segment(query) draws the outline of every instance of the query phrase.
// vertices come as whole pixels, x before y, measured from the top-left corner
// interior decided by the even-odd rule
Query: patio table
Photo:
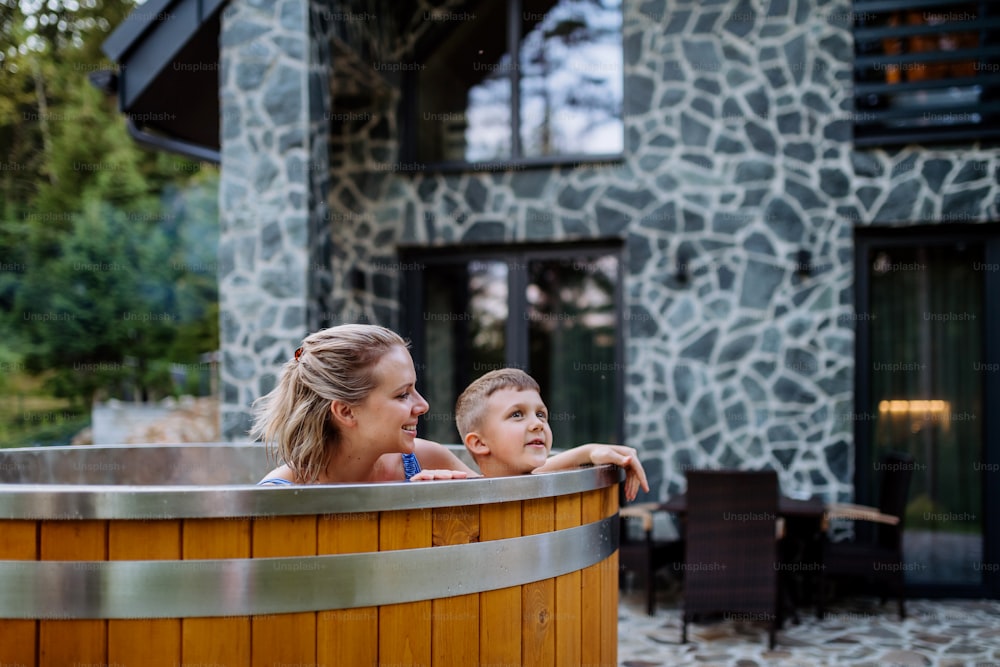
[[[789,575],[781,587],[782,593],[791,609],[794,622],[799,622],[797,610],[802,598],[798,589],[805,588],[802,579],[808,575],[818,575],[822,567],[822,545],[827,525],[828,507],[824,500],[814,497],[803,499],[780,495],[778,503],[778,517],[782,524],[780,530],[782,547],[781,566]],[[656,510],[674,513],[683,520],[687,510],[687,498],[685,493],[678,493],[658,506]]]

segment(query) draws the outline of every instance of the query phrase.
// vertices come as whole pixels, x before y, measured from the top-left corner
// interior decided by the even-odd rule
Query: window
[[[488,0],[466,3],[467,9],[439,14],[428,12],[423,19],[438,22],[416,50],[420,67],[410,73],[406,96],[411,109],[409,149],[413,160],[423,164],[553,161],[560,159],[609,158],[619,155],[624,147],[623,108],[622,0]]]
[[[856,498],[862,505],[876,502],[877,463],[889,450],[912,454],[915,462],[905,518],[903,543],[907,585],[930,595],[935,589],[978,596],[997,586],[1000,578],[983,563],[991,563],[1000,535],[995,522],[988,521],[988,508],[995,506],[997,491],[987,481],[989,471],[999,470],[995,412],[988,407],[998,384],[998,320],[989,313],[1000,287],[1000,237],[985,230],[955,230],[947,229],[892,231],[872,229],[858,233],[856,255],[858,271],[857,294],[858,387],[855,412]]]
[[[416,253],[406,256],[404,266],[413,267],[404,275],[405,333],[412,341],[420,389],[432,408],[421,420],[421,436],[444,443],[459,442],[453,414],[455,399],[472,380],[501,366],[523,368],[539,382],[549,413],[556,446],[563,448],[589,442],[621,442],[623,372],[619,329],[621,270],[618,248],[583,246],[571,248],[532,247],[512,252],[508,249],[470,253]]]
[[[855,81],[855,144],[861,146],[956,140],[968,141],[1000,136],[1000,4],[993,0],[855,0],[853,17],[856,54],[854,73]]]

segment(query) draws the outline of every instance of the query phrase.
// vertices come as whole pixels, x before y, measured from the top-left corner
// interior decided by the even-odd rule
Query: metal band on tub
[[[616,513],[601,520],[576,527],[519,537],[465,544],[375,552],[278,558],[116,561],[0,561],[0,578],[4,591],[0,599],[0,619],[113,619],[242,616],[356,608],[443,598],[505,588],[555,577],[592,566],[610,557],[619,546],[618,517]]]

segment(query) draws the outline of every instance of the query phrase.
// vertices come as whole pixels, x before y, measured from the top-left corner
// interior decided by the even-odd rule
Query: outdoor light
[[[680,284],[687,284],[690,280],[692,250],[688,247],[680,247],[675,258],[675,263],[673,275],[674,280]]]
[[[678,258],[675,268],[675,272],[674,277],[677,282],[682,284],[686,284],[689,278],[687,268],[687,263],[682,258]]]
[[[364,291],[366,281],[364,272],[360,269],[355,267],[349,271],[349,283],[352,289],[356,291]]]
[[[879,410],[881,413],[917,415],[948,415],[950,411],[950,406],[948,401],[936,399],[928,400],[896,400],[882,400],[879,404]]]
[[[804,278],[811,276],[811,252],[807,249],[803,248],[798,250],[796,255],[795,272],[799,277]]]
[[[893,420],[905,420],[910,423],[912,432],[918,433],[924,425],[937,423],[945,430],[949,429],[951,418],[951,407],[949,401],[937,399],[927,400],[909,400],[892,399],[888,400],[881,400],[878,405],[880,416],[889,418]]]

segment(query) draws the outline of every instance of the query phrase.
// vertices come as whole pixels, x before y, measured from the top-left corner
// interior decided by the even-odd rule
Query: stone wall
[[[779,470],[785,489],[849,498],[853,473],[854,275],[852,233],[857,226],[1000,220],[1000,153],[973,146],[856,151],[851,144],[851,2],[814,0],[626,0],[624,29],[626,150],[621,163],[445,175],[411,170],[398,160],[398,89],[390,77],[382,77],[388,90],[348,100],[335,111],[351,114],[331,124],[329,216],[333,275],[325,324],[359,320],[398,326],[398,244],[433,246],[618,238],[625,240],[626,427],[628,443],[639,447],[659,498],[681,485],[686,466],[771,466]]]
[[[250,403],[273,387],[280,365],[289,359],[304,335],[318,327],[331,290],[329,221],[326,209],[328,177],[327,142],[329,99],[330,42],[328,12],[324,5],[304,0],[257,0],[228,3],[222,18],[220,83],[222,152],[219,267],[222,408],[221,428],[224,439],[245,440],[250,424]]]

